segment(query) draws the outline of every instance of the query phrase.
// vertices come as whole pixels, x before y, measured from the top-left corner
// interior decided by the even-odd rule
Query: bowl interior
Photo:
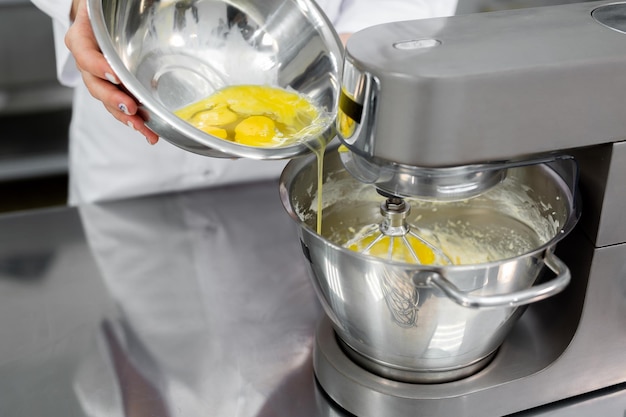
[[[122,83],[142,104],[151,115],[163,120],[155,126],[163,131],[156,131],[168,140],[175,136],[167,130],[172,129],[201,143],[221,149],[224,141],[194,128],[176,117],[172,112],[186,105],[197,101],[226,86],[246,84],[276,86],[301,93],[326,112],[336,115],[339,79],[343,49],[334,29],[314,2],[299,0],[229,1],[197,0],[137,2],[114,0],[89,0],[90,15],[96,36],[103,51]],[[224,150],[236,153],[238,146],[246,146],[230,143]],[[334,125],[334,117],[329,117],[328,130]]]
[[[501,184],[474,198],[455,201],[441,201],[405,199],[412,206],[407,221],[413,230],[442,249],[448,254],[455,264],[479,264],[513,258],[554,244],[571,229],[576,222],[578,214],[574,208],[573,192],[559,174],[547,164],[538,164],[509,169],[507,177]],[[380,224],[383,218],[380,212],[380,204],[386,199],[376,192],[374,186],[362,183],[353,178],[343,167],[337,151],[332,149],[326,152],[324,161],[323,190],[322,236],[339,247],[354,239],[365,228]],[[316,164],[313,156],[290,162],[285,170],[281,181],[289,191],[287,211],[306,227],[316,230],[317,209]]]

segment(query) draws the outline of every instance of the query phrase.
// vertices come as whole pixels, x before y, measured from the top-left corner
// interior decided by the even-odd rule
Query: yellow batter
[[[362,253],[372,244],[376,238],[382,237],[372,245],[366,253],[373,256],[396,261],[410,263],[417,263],[427,265],[435,264],[436,258],[435,252],[418,239],[411,235],[405,235],[406,241],[399,237],[394,237],[382,235],[377,231],[356,239],[346,245],[348,249]],[[418,257],[417,261],[411,251]]]

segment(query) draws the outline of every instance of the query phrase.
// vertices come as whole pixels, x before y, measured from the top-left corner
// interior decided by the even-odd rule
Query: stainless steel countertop
[[[311,354],[315,326],[322,313],[309,281],[295,226],[280,204],[277,183],[270,182],[152,197],[90,206],[19,213],[0,217],[0,417],[146,416],[156,417],[193,416],[300,416],[337,415],[319,393],[312,372]]]
[[[297,227],[282,208],[275,181],[214,189],[209,189],[87,206],[32,211],[0,215],[0,417],[346,417],[321,391],[313,376],[312,361],[315,328],[323,314],[308,276],[297,235]],[[541,407],[518,416],[555,416],[603,415],[602,410],[622,410],[626,397],[623,388],[565,404],[561,407]]]

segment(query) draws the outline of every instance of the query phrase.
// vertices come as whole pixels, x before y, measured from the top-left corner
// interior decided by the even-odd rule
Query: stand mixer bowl
[[[419,224],[420,230],[448,231],[442,248],[458,265],[418,265],[377,258],[347,249],[343,246],[360,227],[380,222],[379,206],[381,198],[373,186],[358,182],[343,167],[336,149],[330,149],[324,155],[323,190],[323,215],[321,235],[315,232],[317,191],[316,187],[317,169],[314,155],[292,160],[283,171],[280,182],[281,199],[286,210],[299,226],[299,236],[313,282],[321,302],[347,355],[358,364],[376,374],[399,381],[426,383],[442,382],[462,378],[476,372],[488,363],[527,304],[547,298],[561,291],[570,281],[569,269],[553,254],[555,246],[575,225],[579,216],[574,197],[576,169],[573,159],[563,158],[553,162],[510,169],[504,182],[478,197],[462,201],[413,201],[410,222]],[[535,283],[547,267],[555,275],[540,284]],[[462,253],[464,244],[468,252],[479,254],[477,262],[472,263],[472,256]],[[454,241],[462,251],[456,251]]]

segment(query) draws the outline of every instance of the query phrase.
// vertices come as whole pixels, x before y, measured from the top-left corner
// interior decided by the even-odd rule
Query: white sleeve
[[[64,40],[65,35],[70,25],[70,20],[69,16],[72,0],[32,0],[32,3],[43,12],[52,18],[53,22],[53,30],[56,59],[57,76],[61,84],[72,87],[77,85],[80,80],[80,73],[76,67],[74,59],[70,52],[65,45]]]
[[[411,20],[423,18],[449,16],[454,14],[457,6],[457,0],[342,0],[339,15],[334,21],[337,32],[342,33],[353,33],[370,26],[396,21]]]

